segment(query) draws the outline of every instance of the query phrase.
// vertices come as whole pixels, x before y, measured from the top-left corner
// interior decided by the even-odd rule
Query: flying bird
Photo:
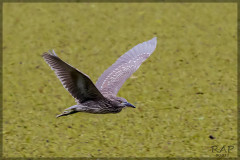
[[[74,97],[77,104],[68,108],[61,114],[56,117],[66,116],[78,112],[85,112],[98,114],[115,113],[119,113],[122,109],[126,107],[130,107],[135,108],[135,106],[129,103],[126,99],[121,97],[117,97],[117,93],[123,84],[140,66],[153,52],[155,50],[157,43],[157,38],[155,37],[148,41],[139,44],[134,47],[117,59],[117,61],[111,66],[100,76],[95,85],[87,75],[73,67],[59,58],[54,51],[44,52],[42,56],[47,63],[55,73],[59,79],[66,90]]]

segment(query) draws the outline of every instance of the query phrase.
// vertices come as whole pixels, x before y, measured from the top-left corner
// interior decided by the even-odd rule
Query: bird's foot
[[[70,113],[74,111],[71,110],[67,110],[62,113],[56,116],[57,118],[62,116],[66,116],[70,114],[72,114]]]
[[[76,112],[77,105],[73,106],[72,106],[66,109],[65,110],[64,112],[56,116],[57,118],[62,116],[66,116],[70,114],[76,113],[77,111]]]

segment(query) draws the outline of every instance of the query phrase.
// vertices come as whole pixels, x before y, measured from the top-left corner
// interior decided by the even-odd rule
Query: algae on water
[[[211,146],[234,146],[228,156],[237,157],[237,4],[233,3],[3,3],[3,157],[10,157],[152,157],[216,157],[216,153],[212,152]],[[52,49],[64,60],[85,73],[95,82],[101,74],[123,54],[137,44],[155,36],[158,38],[158,43],[155,51],[133,76],[125,82],[118,95],[125,98],[137,107],[134,109],[127,109],[118,114],[98,115],[93,114],[79,113],[60,119],[54,118],[57,114],[76,102],[62,86],[60,82],[41,57],[42,53]]]

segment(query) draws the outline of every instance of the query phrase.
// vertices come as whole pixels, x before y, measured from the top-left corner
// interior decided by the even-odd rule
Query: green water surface
[[[237,156],[237,4],[231,3],[3,3],[3,10],[3,157],[10,157],[170,157],[216,157],[216,153],[212,152],[211,146],[215,145],[219,147],[233,145],[234,149],[229,153],[229,157]],[[156,35],[158,42],[155,51],[131,78],[125,82],[118,95],[125,98],[131,103],[135,105],[136,109],[128,108],[117,114],[109,114],[103,115],[80,113],[56,119],[56,115],[60,113],[66,108],[75,104],[74,100],[62,86],[54,73],[41,57],[43,52],[53,49],[62,59],[90,76],[94,83],[105,69],[115,62],[117,58],[139,43],[149,40]],[[216,139],[209,139],[210,134]]]

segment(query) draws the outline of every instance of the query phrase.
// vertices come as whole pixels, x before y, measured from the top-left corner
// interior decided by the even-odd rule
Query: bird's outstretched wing
[[[72,96],[79,102],[81,103],[88,100],[99,99],[103,98],[103,96],[93,83],[88,76],[83,73],[82,73],[59,58],[54,51],[50,52],[49,50],[49,53],[44,53],[42,56],[47,63],[48,63],[51,68],[51,69],[55,71],[55,73],[60,80],[65,89],[69,91]]]
[[[139,44],[134,47],[119,58],[118,58],[116,62],[106,70],[104,72],[99,78],[97,82],[96,83],[97,88],[101,91],[102,94],[109,94],[116,95],[123,84],[140,66],[153,52],[155,50],[157,42],[157,38],[155,36],[154,38],[148,41]]]

